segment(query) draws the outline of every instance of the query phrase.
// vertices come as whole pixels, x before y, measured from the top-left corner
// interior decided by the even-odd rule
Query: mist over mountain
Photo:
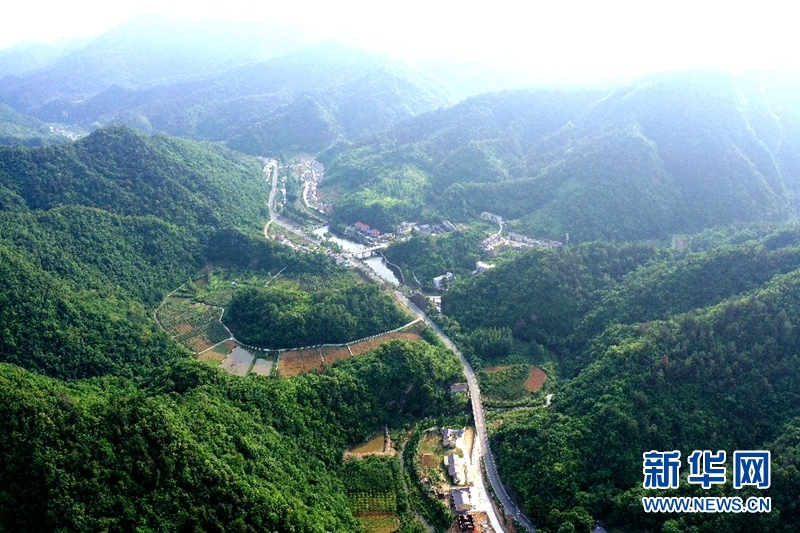
[[[443,481],[441,433],[425,428],[480,426],[472,400],[484,405],[490,456],[512,498],[542,533],[642,533],[794,533],[800,525],[800,228],[800,74],[787,71],[675,70],[648,75],[622,84],[546,85],[542,73],[508,57],[463,59],[439,49],[412,62],[350,41],[330,40],[300,15],[292,23],[234,22],[146,16],[123,23],[97,37],[0,50],[0,454],[0,531],[248,531],[412,533],[453,531],[455,516],[436,492],[457,486]],[[692,450],[772,450],[772,487],[702,491],[682,478],[679,496],[772,497],[771,514],[644,513],[641,454],[649,450],[681,450],[685,459]],[[358,256],[318,230],[323,224],[363,240],[388,263],[401,286],[379,283]],[[231,376],[218,368],[237,344],[272,374]],[[432,328],[409,320],[400,291],[440,325],[473,368],[446,348]],[[376,458],[345,452],[373,435],[390,437]],[[451,384],[476,379],[481,390],[453,394]],[[424,23],[455,24],[458,17],[427,17]],[[426,25],[403,27],[410,39]],[[312,195],[329,205],[315,212]]]
[[[244,64],[273,58],[296,47],[303,38],[302,33],[287,28],[273,27],[263,22],[249,24],[206,20],[195,21],[163,15],[150,15],[129,19],[97,37],[47,45],[22,45],[0,52],[0,99],[20,111],[31,112],[55,100],[74,101],[89,98],[113,86],[140,88],[205,75]]]
[[[765,73],[735,76],[720,70],[656,74],[611,92],[554,90],[494,93],[467,100],[445,111],[421,116],[330,158],[331,183],[351,192],[341,199],[346,221],[372,206],[372,212],[380,212],[375,223],[390,226],[404,216],[424,216],[428,211],[464,221],[488,210],[513,221],[514,227],[531,234],[560,238],[567,232],[579,240],[664,238],[672,233],[697,231],[703,228],[745,220],[780,220],[794,215],[800,178],[796,76],[775,77]],[[423,179],[425,195],[405,213],[393,213],[383,176],[389,168],[399,165],[412,169]],[[378,208],[383,197],[386,209]]]
[[[309,44],[313,39],[290,27],[220,25],[208,21],[192,22],[147,17],[126,22],[74,49],[44,48],[53,54],[42,67],[29,72],[13,66],[28,54],[42,53],[42,47],[6,50],[8,75],[0,80],[0,100],[18,111],[48,121],[91,129],[112,123],[122,123],[150,133],[162,132],[204,140],[231,141],[231,146],[247,152],[265,155],[291,150],[318,152],[339,140],[351,140],[392,127],[407,118],[448,105],[455,100],[442,83],[396,59],[334,42]]]

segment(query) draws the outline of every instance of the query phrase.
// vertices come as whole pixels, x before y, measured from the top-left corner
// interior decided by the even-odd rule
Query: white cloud
[[[768,65],[800,63],[795,50],[800,49],[800,33],[794,30],[788,2],[711,2],[678,0],[669,2],[593,1],[536,1],[524,3],[501,0],[472,4],[451,1],[419,0],[397,3],[352,0],[335,2],[306,0],[257,3],[239,0],[220,2],[176,0],[141,0],[131,4],[92,0],[75,0],[68,3],[33,0],[6,7],[0,26],[0,48],[22,40],[52,41],[60,37],[98,34],[131,15],[165,10],[192,17],[222,16],[248,19],[261,18],[302,24],[321,38],[349,38],[411,59],[454,56],[504,63],[549,79],[608,74],[637,74],[662,69],[716,66],[732,69]]]

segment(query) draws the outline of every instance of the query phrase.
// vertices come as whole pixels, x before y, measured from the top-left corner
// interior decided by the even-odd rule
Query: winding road
[[[456,354],[462,365],[468,384],[477,436],[473,449],[473,464],[478,465],[482,459],[490,483],[495,495],[507,513],[513,515],[519,524],[531,533],[536,532],[536,527],[521,511],[508,495],[501,482],[489,444],[479,386],[474,372],[471,366],[449,337],[421,310],[406,298],[402,292],[395,291],[396,297],[430,327],[442,340],[446,346]],[[271,177],[271,188],[268,205],[270,220],[263,230],[266,237],[269,224],[273,222],[309,241],[316,242],[301,230],[285,220],[280,219],[275,212],[275,194],[277,189],[278,171],[277,160],[265,160],[264,179],[269,185]],[[491,525],[496,531],[505,532],[489,497],[482,476],[478,476],[474,488],[486,505],[484,510],[489,517]],[[350,259],[379,282],[379,278],[361,262],[352,257]],[[503,232],[501,223],[499,232]]]
[[[310,237],[299,228],[290,222],[279,217],[275,211],[275,196],[277,189],[277,184],[279,171],[279,167],[276,160],[268,160],[263,169],[265,180],[271,188],[268,203],[269,220],[265,226],[264,230],[264,234],[268,239],[268,227],[273,222],[290,232],[305,240],[315,244],[320,244]]]
[[[513,515],[520,524],[528,531],[532,533],[536,531],[536,527],[521,511],[511,499],[502,485],[490,447],[485,423],[485,419],[478,382],[474,372],[469,363],[448,336],[442,331],[440,327],[428,318],[426,314],[406,298],[403,293],[396,291],[394,295],[428,325],[440,338],[448,348],[456,354],[462,365],[468,383],[475,425],[478,438],[473,449],[473,459],[483,459],[484,464],[489,481],[495,494],[507,513]],[[504,531],[492,506],[487,510],[493,527],[499,531]],[[479,491],[486,491],[481,479],[480,487],[476,486]]]

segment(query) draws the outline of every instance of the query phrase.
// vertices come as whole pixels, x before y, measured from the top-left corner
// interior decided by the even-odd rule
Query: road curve
[[[512,514],[521,525],[528,531],[532,533],[536,532],[536,527],[521,511],[508,495],[503,486],[497,471],[496,465],[490,448],[478,382],[474,372],[469,363],[448,336],[442,331],[440,327],[428,318],[426,314],[406,298],[403,293],[396,291],[395,296],[401,301],[428,325],[436,333],[449,349],[455,353],[461,362],[468,383],[476,431],[478,437],[479,452],[482,456],[489,481],[495,494],[508,514]],[[489,513],[491,518],[494,513]]]

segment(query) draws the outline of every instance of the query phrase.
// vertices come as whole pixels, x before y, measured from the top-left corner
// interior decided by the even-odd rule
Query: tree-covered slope
[[[650,246],[589,243],[564,249],[532,251],[471,279],[462,279],[442,296],[443,322],[478,365],[491,366],[524,358],[533,363],[554,365],[548,392],[553,394],[552,406],[490,412],[489,419],[495,429],[491,438],[501,474],[540,529],[589,532],[598,519],[609,532],[738,531],[793,531],[799,522],[795,497],[797,484],[796,423],[797,416],[798,298],[800,283],[800,234],[796,226],[774,227],[760,225],[705,233],[687,239],[688,249],[660,249]],[[773,513],[757,516],[644,513],[641,497],[663,495],[642,489],[642,453],[652,450],[681,450],[685,459],[694,450],[726,450],[730,459],[734,450],[772,450],[773,486],[767,491],[733,491],[730,484],[707,492],[687,484],[684,473],[678,495],[771,496]]]
[[[176,224],[208,229],[225,225],[254,226],[266,218],[266,200],[269,192],[260,179],[260,167],[254,159],[238,157],[233,152],[165,136],[150,137],[124,127],[115,126],[104,129],[68,145],[29,150],[22,148],[0,148],[0,183],[22,197],[31,209],[47,209],[61,205],[81,205],[95,207],[119,214],[140,216],[151,215]]]
[[[453,355],[427,344],[395,342],[320,375],[312,374],[288,380],[241,380],[188,361],[148,373],[135,381],[107,378],[68,385],[0,363],[0,447],[5,461],[0,477],[0,531],[70,530],[229,531],[361,531],[349,511],[341,480],[335,477],[345,446],[361,441],[382,424],[447,412],[453,405],[447,385],[460,377],[459,366]]]
[[[4,104],[0,104],[0,145],[20,145],[29,147],[63,143],[67,142],[70,136],[77,136],[76,134],[61,127],[47,124],[31,116],[25,115],[16,111]]]
[[[565,522],[573,523],[578,531],[589,531],[595,517],[606,521],[609,531],[673,531],[671,521],[698,532],[734,531],[793,531],[800,520],[796,506],[797,458],[773,447],[776,440],[793,438],[781,435],[798,416],[797,368],[800,351],[796,330],[798,315],[798,270],[776,278],[764,288],[666,321],[654,321],[645,329],[636,325],[610,328],[592,348],[600,358],[560,391],[553,407],[506,420],[494,437],[500,470],[539,522],[555,531]],[[661,495],[642,489],[642,452],[653,450],[680,450],[686,458],[696,449],[726,450],[729,458],[735,450],[772,450],[772,484],[769,490],[732,491],[729,484],[709,492],[687,484],[684,472],[679,495],[771,496],[773,509],[772,514],[740,518],[736,513],[712,516],[647,514],[642,509],[641,496]]]
[[[322,254],[300,254],[262,237],[267,190],[258,161],[220,148],[161,136],[152,137],[114,126],[67,146],[0,149],[0,455],[0,531],[362,531],[353,517],[339,475],[343,451],[387,424],[405,425],[426,416],[439,417],[459,411],[448,385],[463,378],[457,361],[451,352],[427,343],[395,342],[324,371],[287,380],[234,378],[191,359],[190,354],[156,327],[151,311],[163,297],[209,263],[249,273],[279,272],[294,276],[308,273],[322,279],[337,267]],[[317,314],[326,319],[342,318],[353,328],[393,326],[404,318],[395,305],[372,285],[339,292],[330,290],[319,293]]]
[[[49,104],[62,105],[91,97],[114,86],[133,89],[205,75],[226,70],[238,65],[270,59],[290,50],[305,40],[303,34],[290,28],[273,26],[264,21],[241,21],[237,24],[221,20],[187,20],[164,14],[151,14],[132,18],[95,37],[60,41],[48,45],[23,43],[0,53],[0,100],[23,112],[34,112]],[[55,119],[62,123],[63,116]]]
[[[129,376],[187,355],[152,323],[152,309],[170,292],[208,263],[262,271],[285,268],[287,273],[324,274],[334,268],[329,259],[312,254],[300,255],[261,237],[268,193],[258,161],[224,149],[166,137],[150,137],[122,127],[112,127],[68,145],[32,149],[0,148],[0,270],[1,359],[64,380],[111,374]]]
[[[398,210],[403,193],[395,193],[386,185],[394,168],[404,167],[409,175],[422,176],[424,197],[417,200],[415,214],[436,213],[459,221],[476,217],[485,209],[515,222],[511,226],[531,235],[562,239],[568,232],[573,242],[599,239],[628,240],[666,237],[739,221],[782,220],[796,212],[795,198],[800,181],[797,162],[800,146],[796,76],[774,76],[769,73],[731,74],[715,70],[656,74],[604,95],[596,92],[534,91],[492,94],[473,98],[445,111],[423,115],[347,150],[327,154],[329,186],[340,188],[339,217],[348,222],[360,219],[378,225],[382,220],[371,206],[381,202],[390,211],[395,208],[391,222],[410,214]]]
[[[335,43],[318,44],[299,48],[266,60],[255,57],[253,53],[241,54],[228,62],[212,61],[201,52],[185,57],[185,50],[164,46],[158,51],[138,51],[130,41],[143,28],[131,27],[119,38],[111,36],[90,45],[97,49],[88,56],[120,62],[121,73],[101,67],[81,56],[80,66],[98,71],[100,79],[79,91],[51,81],[53,70],[66,70],[62,75],[69,76],[71,71],[59,62],[49,70],[29,75],[14,83],[0,81],[0,101],[45,120],[90,128],[115,123],[122,123],[150,133],[161,132],[204,140],[229,141],[232,147],[258,156],[300,151],[317,152],[340,140],[350,140],[386,129],[412,116],[439,108],[450,102],[449,93],[435,80],[416,71],[399,60]],[[210,64],[192,71],[190,76],[171,73],[160,78],[147,70],[176,61],[183,66],[205,62]],[[63,95],[47,99],[38,94],[40,85],[59,87]],[[184,30],[180,39],[202,39],[198,28]],[[135,62],[143,53],[155,59],[145,66]],[[231,38],[235,46],[244,46],[242,39]],[[109,77],[124,79],[113,83],[103,79]]]

